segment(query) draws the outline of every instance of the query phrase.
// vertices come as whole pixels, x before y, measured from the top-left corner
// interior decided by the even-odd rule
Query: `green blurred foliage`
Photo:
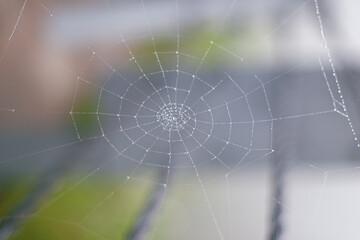
[[[0,216],[8,216],[11,210],[18,206],[21,202],[23,200],[29,195],[32,189],[36,182],[35,176],[28,176],[24,175],[19,178],[19,176],[8,177],[0,179],[1,184],[0,189]]]
[[[11,238],[15,240],[30,239],[51,239],[55,240],[66,239],[124,239],[133,225],[147,198],[151,184],[145,184],[142,182],[128,182],[115,191],[113,179],[109,178],[96,178],[90,179],[78,185],[69,191],[67,191],[74,183],[76,177],[64,179],[61,187],[53,192],[39,208],[40,212],[34,217],[30,217],[22,227],[18,233]]]
[[[92,137],[95,134],[99,132],[99,123],[97,117],[95,113],[97,111],[98,99],[98,95],[97,91],[92,91],[85,94],[79,96],[77,101],[75,101],[74,110],[76,112],[83,113],[81,114],[74,114],[73,116],[77,129],[79,133],[82,138]],[[72,122],[68,124],[70,128],[74,127]]]

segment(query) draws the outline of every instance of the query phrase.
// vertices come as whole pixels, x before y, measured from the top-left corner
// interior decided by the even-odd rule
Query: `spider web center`
[[[163,129],[171,131],[178,131],[184,129],[186,125],[189,121],[190,119],[195,120],[195,115],[193,111],[187,106],[183,104],[171,103],[164,105],[158,112],[156,116],[157,117],[157,121],[162,125]]]

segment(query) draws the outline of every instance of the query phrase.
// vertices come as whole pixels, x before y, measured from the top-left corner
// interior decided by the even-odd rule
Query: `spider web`
[[[203,239],[237,239],[246,228],[267,224],[266,216],[254,216],[260,223],[252,223],[253,219],[241,215],[242,209],[266,205],[260,201],[272,202],[285,208],[291,223],[289,237],[305,229],[303,236],[319,239],[327,238],[331,231],[326,230],[326,217],[329,211],[327,186],[330,176],[357,171],[357,165],[346,168],[342,166],[331,169],[306,157],[297,157],[293,150],[299,143],[293,140],[297,134],[292,132],[289,137],[284,131],[291,131],[289,124],[329,122],[334,128],[343,123],[339,129],[348,137],[352,134],[354,149],[360,146],[359,140],[342,93],[340,82],[328,44],[317,0],[300,2],[263,36],[256,40],[257,46],[266,45],[271,39],[282,36],[283,29],[297,31],[287,26],[304,12],[310,13],[309,19],[316,25],[318,49],[312,58],[307,56],[304,62],[300,56],[279,72],[267,74],[254,70],[249,53],[230,48],[224,42],[223,38],[231,21],[242,21],[236,18],[242,7],[241,2],[229,1],[221,11],[221,18],[214,26],[210,23],[211,34],[202,39],[195,34],[191,36],[179,25],[187,16],[186,2],[176,0],[170,3],[171,28],[164,31],[154,28],[158,20],[151,2],[138,1],[136,5],[137,13],[128,20],[139,21],[146,27],[145,34],[125,35],[119,26],[112,30],[116,40],[103,47],[92,46],[86,39],[74,39],[90,54],[80,72],[67,68],[63,70],[72,77],[74,83],[69,111],[45,111],[48,113],[69,118],[72,124],[72,140],[38,150],[3,158],[0,163],[5,170],[18,162],[27,163],[36,162],[36,158],[80,145],[85,146],[88,153],[82,162],[75,163],[75,171],[84,172],[72,182],[57,191],[34,213],[10,218],[40,218],[54,223],[56,228],[68,224],[99,239],[112,239],[100,225],[95,224],[94,216],[111,202],[118,198],[122,189],[141,185],[161,186],[164,190],[164,198],[160,204],[160,210],[152,226],[151,238],[174,238],[179,230],[171,231],[176,223],[169,215],[184,222],[189,221],[195,225],[191,228]],[[269,184],[262,173],[251,178],[247,172],[259,167],[264,169],[270,158],[284,157],[294,162],[294,169],[307,169],[315,175],[318,185],[310,201],[311,210],[302,211],[306,201],[292,200],[301,191],[301,187],[290,187],[289,200],[294,204],[290,207],[286,201],[262,190],[252,203],[250,199],[252,186]],[[77,214],[70,214],[77,209],[63,209],[63,213],[47,215],[47,210],[53,208],[81,185],[97,177],[106,177],[113,175],[110,186],[91,200],[88,207]],[[0,59],[0,64],[4,63],[15,38],[24,38],[40,52],[45,51],[41,43],[33,39],[21,25],[22,16],[31,2],[26,0],[23,4]],[[184,201],[191,206],[187,216],[167,205],[183,199],[170,191],[172,185],[185,187],[194,196]],[[32,6],[39,7],[49,20],[63,28],[67,26],[50,6],[40,1],[32,1]],[[125,4],[106,1],[101,4],[111,22],[116,23],[118,5]],[[95,92],[96,100],[94,106],[85,111],[78,104],[87,92]],[[30,114],[38,111],[5,106],[0,110],[5,114]],[[83,117],[95,120],[96,126],[95,131],[88,132],[83,130],[80,122]],[[306,81],[306,69],[315,65],[316,81]],[[102,68],[101,77],[94,82],[91,69]],[[201,223],[192,222],[191,211],[197,211]],[[265,234],[263,230],[250,236],[263,239]],[[254,12],[265,11],[261,7],[254,5]],[[236,229],[239,222],[243,223],[240,232]],[[295,105],[300,101],[304,102],[306,107]],[[119,59],[111,57],[114,52],[119,55]],[[158,173],[165,174],[164,178],[157,178]],[[196,48],[191,47],[190,43],[197,43]],[[237,188],[242,188],[240,198]],[[109,225],[118,224],[109,220]],[[207,8],[204,2],[201,9]],[[191,238],[197,235],[184,235]],[[298,74],[299,78],[291,76]]]

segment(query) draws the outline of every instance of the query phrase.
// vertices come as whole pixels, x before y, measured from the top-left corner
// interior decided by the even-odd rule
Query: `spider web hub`
[[[158,112],[156,116],[157,117],[157,121],[161,124],[164,130],[175,131],[177,131],[182,130],[191,119],[195,121],[195,114],[191,109],[191,108],[183,104],[171,103],[164,105]]]

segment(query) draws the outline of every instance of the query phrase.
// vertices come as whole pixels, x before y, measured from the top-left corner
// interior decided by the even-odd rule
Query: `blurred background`
[[[146,0],[127,1],[97,0],[56,1],[52,0],[1,0],[0,5],[0,239],[350,239],[358,239],[360,234],[357,224],[360,214],[359,162],[360,102],[360,31],[357,27],[359,3],[354,0],[335,1],[313,0],[234,1]]]

